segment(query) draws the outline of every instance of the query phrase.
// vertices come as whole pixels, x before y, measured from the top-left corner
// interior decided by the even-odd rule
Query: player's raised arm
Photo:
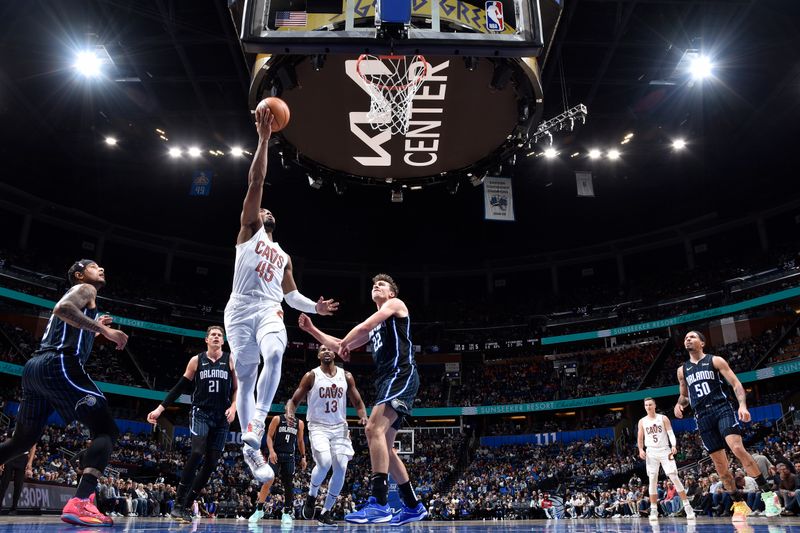
[[[295,414],[297,406],[304,400],[314,384],[315,378],[313,371],[308,371],[303,377],[292,397],[286,402],[286,416],[287,420],[294,423],[296,420]]]
[[[345,371],[345,376],[348,386],[348,397],[352,406],[356,409],[360,424],[364,426],[367,424],[368,419],[365,405],[359,391],[358,390],[354,378],[350,372]]]
[[[715,355],[712,359],[712,364],[720,373],[732,387],[739,405],[738,412],[740,422],[749,422],[751,418],[746,402],[746,392],[742,384],[725,359]]]
[[[406,305],[398,298],[391,298],[381,305],[379,309],[364,321],[353,328],[341,341],[341,350],[340,354],[345,360],[349,360],[349,353],[354,349],[366,344],[369,340],[370,332],[390,317],[395,316],[403,318],[408,316],[408,311]]]
[[[267,170],[268,156],[268,142],[272,134],[273,117],[268,107],[259,105],[256,111],[256,126],[259,137],[258,145],[248,175],[248,187],[240,217],[240,229],[237,239],[237,245],[249,240],[262,224],[259,212],[260,212],[264,184]]]
[[[330,350],[336,353],[340,350],[341,339],[334,337],[323,332],[317,328],[306,314],[301,313],[298,322],[300,329],[310,334],[319,342]]]
[[[325,300],[321,295],[317,302],[315,302],[300,293],[293,277],[293,265],[290,256],[284,270],[284,275],[282,281],[282,287],[285,301],[293,308],[304,313],[314,313],[322,315],[330,315],[337,310],[339,304],[332,299]]]
[[[674,409],[674,413],[677,418],[683,418],[683,411],[689,404],[689,392],[684,375],[683,366],[677,368],[677,377],[679,384],[679,397]]]

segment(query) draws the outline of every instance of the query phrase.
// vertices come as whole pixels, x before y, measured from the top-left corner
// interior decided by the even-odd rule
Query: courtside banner
[[[36,508],[44,510],[59,511],[66,505],[67,501],[73,497],[75,492],[75,487],[34,483],[26,481],[23,486],[18,505],[19,509]],[[12,496],[12,490],[7,490],[5,496],[2,501],[2,508],[8,508],[11,506]]]
[[[485,220],[514,221],[513,195],[511,178],[495,177],[486,177],[484,180]]]

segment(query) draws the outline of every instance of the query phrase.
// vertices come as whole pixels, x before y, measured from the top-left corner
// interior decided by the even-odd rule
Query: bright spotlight
[[[618,150],[612,149],[613,150],[609,150],[607,156],[609,160],[615,160],[619,159],[620,155],[620,153]]]
[[[701,55],[691,60],[689,71],[693,79],[700,80],[711,76],[713,67],[711,60],[706,56]]]
[[[105,143],[109,146],[115,146],[117,143],[117,139],[113,137],[110,136],[105,138]]]
[[[241,157],[243,154],[243,149],[240,147],[236,146],[231,149],[230,154],[231,156],[236,157]]]
[[[175,158],[179,158],[182,154],[181,148],[173,147],[169,149],[168,153],[170,157]]]
[[[189,156],[195,158],[200,156],[201,154],[201,150],[197,147],[190,147],[187,152]]]
[[[558,153],[555,148],[551,147],[548,148],[543,151],[544,157],[548,159],[552,159],[556,157]]]
[[[601,150],[597,149],[591,149],[588,153],[590,159],[598,159],[603,156]]]
[[[74,66],[84,77],[95,77],[99,75],[101,71],[101,59],[93,52],[85,51],[77,54],[77,57]]]
[[[673,150],[679,151],[684,149],[685,148],[687,143],[684,139],[680,138],[673,140],[672,145]]]

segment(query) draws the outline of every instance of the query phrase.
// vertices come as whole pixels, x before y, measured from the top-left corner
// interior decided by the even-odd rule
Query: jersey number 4
[[[698,398],[700,398],[710,393],[710,386],[708,382],[698,383],[694,384],[695,392]]]
[[[325,407],[325,413],[334,413],[338,411],[338,401],[327,401]]]
[[[258,274],[264,281],[268,283],[272,281],[275,273],[273,265],[267,261],[260,261],[255,270]]]

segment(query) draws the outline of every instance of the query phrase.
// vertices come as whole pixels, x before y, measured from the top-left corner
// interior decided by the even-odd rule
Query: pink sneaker
[[[67,523],[83,526],[109,527],[113,526],[113,520],[99,511],[93,502],[93,498],[83,499],[73,497],[67,503],[62,511],[61,520]]]

